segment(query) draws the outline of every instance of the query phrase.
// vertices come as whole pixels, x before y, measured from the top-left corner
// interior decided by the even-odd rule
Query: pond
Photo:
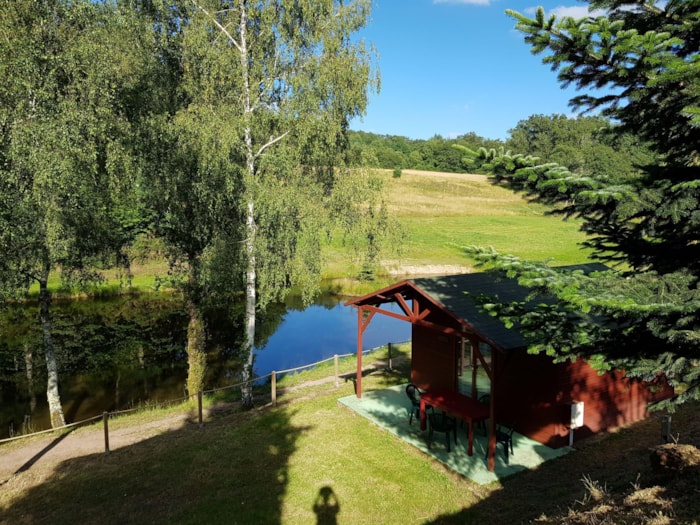
[[[266,375],[275,370],[287,370],[325,359],[331,357],[335,354],[342,355],[357,352],[357,309],[344,306],[342,302],[338,302],[330,307],[326,305],[312,305],[303,310],[288,311],[282,322],[263,348],[255,349],[255,373],[260,376]],[[411,335],[410,324],[384,315],[376,315],[363,335],[363,349],[369,349],[385,345],[390,342],[401,342],[409,340]]]
[[[103,300],[57,301],[52,306],[52,324],[56,355],[59,366],[59,385],[66,422],[79,421],[107,412],[184,397],[187,362],[185,349],[187,320],[180,298],[165,294],[146,294]],[[357,343],[357,310],[343,305],[342,299],[324,294],[315,303],[305,308],[293,303],[272,305],[258,320],[254,370],[257,377],[265,377],[271,372],[293,369],[338,355],[355,353]],[[9,308],[0,313],[0,439],[19,433],[42,430],[50,427],[45,394],[46,374],[36,305]],[[237,354],[244,332],[242,320],[233,312],[208,311],[208,364],[206,389],[236,384],[243,359]],[[363,348],[367,349],[410,339],[410,324],[387,316],[375,316],[363,337]]]

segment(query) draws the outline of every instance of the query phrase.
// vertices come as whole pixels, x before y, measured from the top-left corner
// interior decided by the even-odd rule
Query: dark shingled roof
[[[524,337],[515,327],[509,329],[497,318],[482,312],[469,294],[477,295],[482,294],[495,297],[501,302],[523,301],[530,290],[518,284],[515,279],[505,278],[494,272],[475,273],[425,278],[410,279],[412,283],[435,301],[439,303],[447,310],[470,325],[483,336],[490,340],[503,350],[513,350],[527,346]],[[579,270],[585,273],[608,270],[605,265],[596,263],[557,267],[556,270],[572,271]]]

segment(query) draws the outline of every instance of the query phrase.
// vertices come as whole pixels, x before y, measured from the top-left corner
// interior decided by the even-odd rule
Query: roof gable
[[[485,272],[412,279],[402,281],[390,286],[346,303],[354,307],[378,306],[382,304],[415,298],[418,294],[449,316],[449,323],[468,327],[484,340],[503,350],[512,350],[525,347],[527,342],[516,326],[508,329],[502,321],[482,311],[474,300],[474,296],[481,294],[494,297],[503,302],[524,301],[531,290],[518,284],[516,279],[503,277],[499,272],[487,271]],[[570,271],[580,270],[585,273],[608,270],[605,265],[597,263],[557,267],[557,270]]]

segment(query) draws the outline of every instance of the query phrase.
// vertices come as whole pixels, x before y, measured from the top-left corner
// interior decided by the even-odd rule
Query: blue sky
[[[567,102],[577,94],[573,86],[562,90],[553,71],[541,61],[541,56],[532,54],[522,35],[514,29],[515,20],[503,13],[507,8],[532,16],[537,6],[542,5],[547,13],[580,17],[586,15],[586,4],[572,0],[541,2],[525,0],[374,0],[371,21],[360,35],[376,47],[381,78],[381,91],[372,95],[365,117],[352,121],[351,129],[381,134],[405,136],[414,139],[426,139],[438,135],[448,138],[471,132],[486,138],[505,139],[518,122],[536,114],[561,114],[575,116]]]

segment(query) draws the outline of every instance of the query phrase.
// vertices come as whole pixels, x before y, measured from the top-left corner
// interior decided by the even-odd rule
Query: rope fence
[[[276,407],[278,390],[277,381],[280,376],[299,372],[303,370],[314,368],[331,361],[334,363],[332,376],[326,376],[322,379],[333,378],[335,388],[339,386],[340,372],[339,374],[340,360],[356,355],[356,353],[347,353],[333,356],[316,362],[280,371],[273,371],[268,374],[234,384],[207,390],[203,390],[191,395],[149,404],[147,408],[163,407],[185,402],[197,398],[198,428],[203,428],[204,423],[203,396],[228,390],[247,387],[252,388],[257,384],[263,384],[269,380],[271,405]],[[101,415],[94,416],[86,419],[58,427],[3,439],[0,439],[0,445],[10,442],[55,432],[71,431],[80,426],[95,422],[101,419],[103,424],[104,432],[105,454],[110,454],[109,435],[109,419],[119,416],[144,410],[145,406],[113,411],[106,411]],[[362,351],[363,355],[369,354],[383,348],[387,348],[388,356],[387,369],[392,370],[392,346],[407,343],[408,341],[396,343],[390,343]]]

